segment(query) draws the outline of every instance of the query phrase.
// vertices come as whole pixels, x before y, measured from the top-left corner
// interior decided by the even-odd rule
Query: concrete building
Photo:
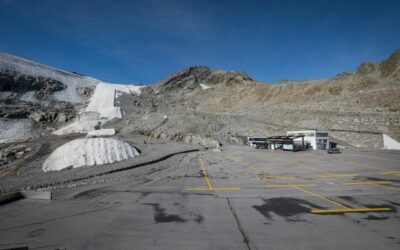
[[[305,131],[288,131],[287,134],[289,136],[304,136],[304,142],[305,142],[313,148],[311,149],[317,150],[317,149],[321,150],[328,149],[329,147],[329,131],[324,131],[309,130]],[[302,138],[297,138],[299,139],[295,139],[295,141],[301,143]]]

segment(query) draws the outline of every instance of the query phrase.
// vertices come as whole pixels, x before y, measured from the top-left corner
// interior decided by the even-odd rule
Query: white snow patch
[[[133,147],[127,143],[117,139],[99,138],[88,138],[84,139],[77,139],[69,142],[57,148],[46,160],[43,164],[42,168],[44,172],[52,171],[89,166],[109,164],[133,158],[139,155],[138,151]]]
[[[116,132],[114,128],[110,128],[112,129],[104,129],[89,131],[87,135],[87,137],[98,137],[107,136],[111,136],[115,135]]]
[[[7,143],[16,141],[21,139],[25,139],[31,137],[32,135],[33,125],[31,120],[27,119],[1,119],[0,117],[0,143]]]
[[[212,88],[204,84],[200,83],[200,85],[203,90],[204,90]]]
[[[0,92],[0,99],[13,98],[17,95],[17,93],[11,92]]]

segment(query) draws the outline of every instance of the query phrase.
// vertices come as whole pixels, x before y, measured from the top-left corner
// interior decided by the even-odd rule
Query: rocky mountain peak
[[[160,82],[154,86],[154,90],[158,93],[176,92],[182,90],[192,90],[196,88],[199,88],[201,84],[212,86],[219,84],[233,85],[236,84],[242,84],[255,81],[250,77],[243,71],[228,71],[216,70],[212,69],[207,66],[193,66],[179,72],[176,72],[166,79]]]

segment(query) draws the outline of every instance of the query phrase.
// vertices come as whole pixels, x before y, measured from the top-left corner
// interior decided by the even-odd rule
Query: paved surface
[[[400,206],[400,154],[386,151],[364,151],[358,150],[346,151],[338,155],[329,155],[322,151],[290,152],[258,150],[239,146],[228,146],[222,153],[208,151],[181,156],[176,156],[164,162],[116,174],[105,183],[87,185],[53,190],[54,201],[43,201],[26,199],[0,206],[0,248],[27,246],[34,249],[222,249],[400,249],[400,220],[398,210]]]

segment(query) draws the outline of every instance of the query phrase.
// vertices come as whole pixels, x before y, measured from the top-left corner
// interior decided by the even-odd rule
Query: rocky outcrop
[[[34,96],[38,99],[44,99],[48,97],[55,92],[63,90],[67,88],[67,86],[60,82],[56,80],[50,78],[42,77],[35,77],[27,75],[21,75],[14,71],[6,71],[4,72],[0,72],[0,91],[3,92],[26,93],[26,92],[35,91]]]

